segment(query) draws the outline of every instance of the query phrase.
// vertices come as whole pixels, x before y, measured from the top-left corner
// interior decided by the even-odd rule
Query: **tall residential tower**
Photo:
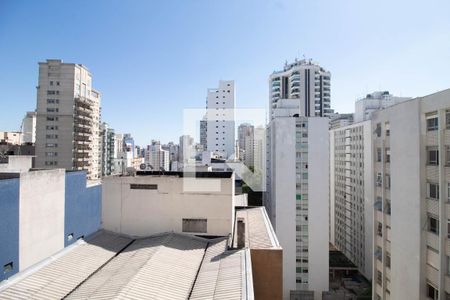
[[[272,73],[269,78],[270,98],[270,107],[269,105],[271,120],[273,117],[273,110],[279,106],[280,99],[297,99],[301,116],[311,117],[315,116],[322,117],[329,117],[333,111],[330,106],[330,73],[317,64],[309,60],[296,60],[291,64],[286,63],[283,70]]]
[[[99,159],[100,141],[100,93],[92,87],[92,75],[86,67],[80,64],[67,63],[54,59],[39,63],[39,76],[37,90],[36,148],[36,168],[64,168],[68,170],[86,170],[89,179],[98,179],[101,174]]]

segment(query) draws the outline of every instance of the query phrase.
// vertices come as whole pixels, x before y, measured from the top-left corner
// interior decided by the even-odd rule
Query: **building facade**
[[[235,103],[235,92],[234,81],[224,81],[220,80],[218,88],[212,88],[208,89],[206,106],[207,110],[207,150],[214,153],[219,158],[234,160],[235,156]]]
[[[402,102],[411,99],[410,97],[400,97],[394,96],[387,91],[378,91],[368,94],[363,98],[356,101],[355,106],[354,122],[359,122],[369,120],[374,112],[385,108]]]
[[[92,87],[92,75],[86,67],[80,64],[64,63],[60,60],[49,60],[39,63],[39,75],[37,91],[36,144],[36,167],[41,168],[64,168],[68,170],[86,170],[89,179],[98,179],[101,174],[99,158],[100,158],[100,104],[101,94]]]
[[[328,291],[329,285],[328,273],[329,263],[328,253],[329,241],[328,230],[324,230],[324,224],[328,224],[329,212],[328,206],[329,196],[328,188],[329,184],[328,118],[314,117],[295,117],[289,114],[284,116],[279,115],[270,122],[268,130],[267,169],[266,177],[267,187],[264,203],[283,250],[283,289],[284,299],[289,299],[291,291],[301,291],[302,296],[320,300],[323,291]]]
[[[102,176],[108,176],[114,174],[114,148],[115,136],[114,129],[110,128],[107,123],[102,123],[100,132],[101,138],[101,164]]]
[[[239,160],[243,161],[247,167],[254,167],[254,139],[255,129],[253,125],[247,123],[243,123],[238,126],[238,140]]]
[[[449,202],[450,192],[450,108],[450,88],[437,93],[407,101],[376,112],[372,115],[374,163],[374,220],[373,299],[448,299],[450,295],[450,254],[448,245],[450,244],[450,206]]]
[[[36,135],[36,112],[27,112],[22,122],[22,143],[34,144],[35,143]]]
[[[145,153],[146,157],[145,158],[145,162],[148,166],[148,170],[161,171],[159,170],[166,171],[170,171],[170,158],[169,151],[163,149],[159,141],[153,141],[152,145],[148,145]]]
[[[101,221],[101,185],[87,185],[85,172],[67,172],[62,169],[29,171],[22,170],[20,172],[4,170],[8,173],[0,173],[0,264],[2,268],[0,274],[0,281],[8,278],[18,272],[24,270],[58,252],[70,244],[99,230]]]
[[[283,70],[275,72],[270,76],[269,83],[270,104],[269,107],[271,119],[273,116],[273,110],[279,107],[279,99],[297,99],[301,116],[311,117],[315,116],[324,117],[329,117],[333,111],[330,106],[330,80],[331,74],[316,63],[309,60],[296,60],[291,64],[286,63]]]
[[[372,145],[372,129],[370,120],[338,128],[330,131],[330,241],[356,265],[361,273],[368,279],[372,279],[372,261],[373,253],[372,249],[373,229],[373,184]]]

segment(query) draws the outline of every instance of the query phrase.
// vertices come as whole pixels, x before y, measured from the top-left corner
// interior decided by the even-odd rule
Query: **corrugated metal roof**
[[[207,250],[195,284],[190,299],[198,300],[217,299],[247,299],[246,287],[247,277],[252,275],[246,273],[245,262],[246,250],[231,250],[225,251],[228,241],[224,240],[211,245]]]
[[[246,230],[246,235],[245,237],[246,241],[246,245],[251,249],[256,249],[279,248],[280,246],[264,207],[253,208],[241,209],[236,211],[235,223],[240,219],[244,219]],[[235,232],[234,241],[234,245],[238,244],[237,243],[237,235]]]
[[[60,299],[65,296],[110,259],[119,251],[127,245],[131,240],[130,239],[103,232],[94,238],[88,243],[80,245],[65,255],[1,292],[0,293],[0,299]]]
[[[10,287],[0,294],[0,299],[167,299],[188,299],[191,295],[193,299],[247,299],[249,288],[252,296],[253,287],[248,287],[247,273],[251,277],[251,273],[246,264],[246,250],[227,250],[227,237],[211,240],[184,234],[167,233],[135,240],[103,232],[87,244],[78,246],[67,254]]]

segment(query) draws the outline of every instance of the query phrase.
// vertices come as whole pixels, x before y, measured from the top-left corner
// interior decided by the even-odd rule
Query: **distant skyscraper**
[[[411,99],[410,97],[398,97],[394,96],[387,91],[378,91],[370,94],[367,94],[365,98],[360,99],[356,101],[355,106],[354,122],[359,122],[363,121],[370,120],[373,112],[405,101]]]
[[[273,118],[273,110],[279,106],[280,99],[298,99],[298,105],[300,109],[300,115],[308,117],[312,116],[329,117],[333,111],[330,106],[330,73],[317,64],[309,60],[295,60],[295,62],[288,64],[286,63],[282,71],[274,72],[270,77],[270,106],[269,106],[271,118]]]
[[[254,166],[254,128],[252,124],[244,123],[238,126],[238,141],[239,155],[239,159],[244,162],[248,166]]]
[[[200,122],[200,144],[203,145],[203,150],[206,151],[207,149],[207,122],[206,115]]]
[[[150,164],[150,168],[155,171],[169,171],[170,169],[170,162],[169,151],[162,149],[161,145],[159,141],[152,141],[152,144],[147,146],[146,152],[145,163]]]
[[[95,179],[100,177],[101,171],[99,167],[100,133],[100,93],[92,88],[92,76],[86,67],[80,64],[64,63],[60,60],[49,60],[39,63],[39,75],[37,92],[36,151],[36,168],[64,168],[70,170],[86,170],[88,178]]]
[[[231,159],[235,159],[235,123],[234,119],[235,99],[234,81],[219,81],[219,87],[208,89],[207,100],[207,150],[213,153],[220,158]]]
[[[22,122],[22,143],[33,143],[34,145],[36,138],[36,112],[27,112]]]
[[[185,163],[195,156],[194,141],[194,140],[191,136],[187,135],[184,135],[179,138],[179,162]]]

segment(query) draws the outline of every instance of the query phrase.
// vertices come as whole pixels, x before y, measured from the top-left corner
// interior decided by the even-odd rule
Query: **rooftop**
[[[206,239],[185,234],[167,233],[155,235],[140,239],[135,239],[101,231],[85,243],[80,244],[23,278],[10,279],[11,283],[0,288],[0,299],[63,299],[97,298],[106,299],[234,299],[253,299],[253,289],[250,256],[248,250],[227,250],[227,238]]]

